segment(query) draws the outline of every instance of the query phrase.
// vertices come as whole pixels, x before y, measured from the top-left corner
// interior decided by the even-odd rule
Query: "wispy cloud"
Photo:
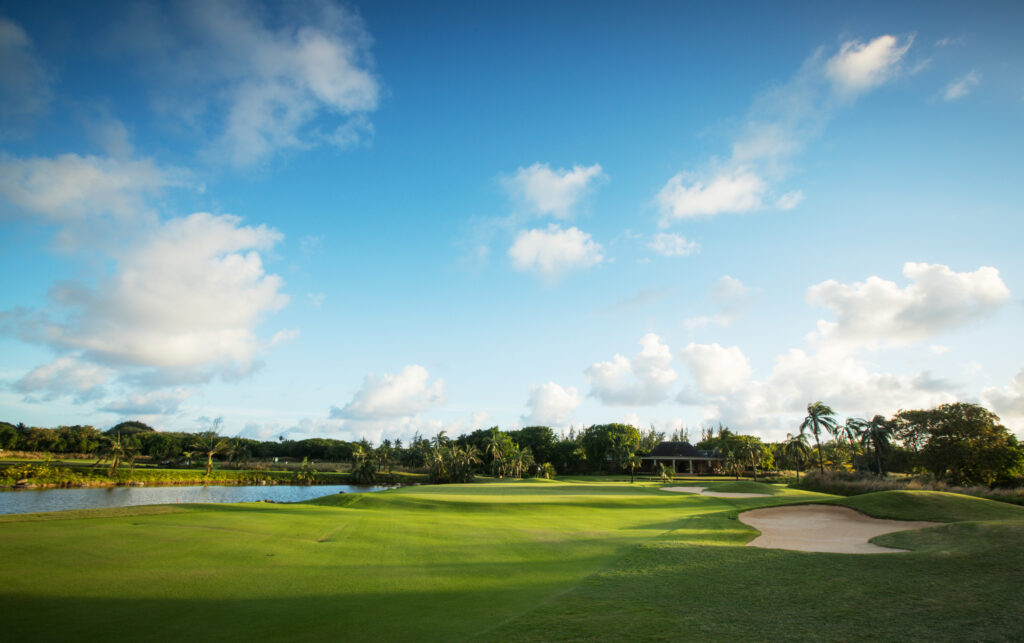
[[[980,76],[973,70],[956,79],[947,85],[943,93],[943,99],[946,101],[953,101],[965,97],[975,88],[980,84]]]
[[[21,26],[0,16],[0,139],[22,137],[31,126],[36,118],[48,111],[53,95],[51,88],[54,76],[36,53],[31,39]]]
[[[854,40],[844,42],[835,54],[826,59],[823,49],[809,57],[790,80],[758,96],[748,114],[742,131],[733,142],[730,157],[724,161],[714,160],[707,162],[702,170],[680,172],[668,180],[656,197],[661,214],[660,224],[664,227],[688,219],[754,211],[772,207],[785,211],[798,206],[805,196],[799,189],[779,194],[778,189],[789,173],[789,164],[823,128],[835,111],[848,104],[858,96],[895,78],[901,73],[903,59],[913,43],[913,37],[900,38],[892,35],[884,35],[865,42]]]
[[[158,79],[154,103],[163,113],[183,120],[212,141],[206,152],[210,158],[241,167],[262,164],[284,150],[306,149],[323,143],[346,147],[373,133],[368,115],[377,108],[381,89],[374,74],[370,48],[372,40],[358,16],[327,1],[294,6],[278,23],[265,20],[269,12],[250,3],[195,2],[165,8],[155,5],[135,5],[126,23],[118,26],[115,39],[137,57],[144,77]]]

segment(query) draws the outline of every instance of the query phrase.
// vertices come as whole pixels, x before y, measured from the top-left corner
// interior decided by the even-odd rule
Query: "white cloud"
[[[666,225],[671,222],[704,216],[711,216],[725,212],[745,212],[761,208],[763,197],[769,186],[758,174],[745,168],[741,168],[734,171],[722,172],[715,175],[706,184],[700,180],[696,180],[682,173],[677,174],[671,178],[657,196],[663,215],[661,224]]]
[[[118,37],[136,55],[146,76],[161,78],[157,104],[163,110],[205,130],[214,142],[209,154],[237,166],[249,166],[266,161],[282,150],[308,148],[324,142],[346,147],[373,131],[366,115],[376,109],[381,89],[371,70],[370,37],[358,16],[329,2],[304,4],[272,24],[266,19],[269,12],[245,3],[193,3],[180,5],[165,12],[154,6],[137,7],[128,24],[118,27]]]
[[[851,285],[829,280],[811,287],[807,290],[807,301],[830,308],[836,315],[835,323],[819,322],[819,338],[877,345],[898,345],[925,338],[943,331],[965,326],[992,313],[1010,297],[1010,292],[994,267],[982,267],[973,272],[958,273],[943,265],[908,262],[904,265],[903,275],[912,282],[903,288],[893,282],[875,276]]]
[[[899,63],[910,47],[914,37],[909,37],[902,42],[893,35],[882,35],[866,43],[855,40],[844,42],[837,54],[828,60],[825,67],[827,76],[841,93],[854,94],[873,88],[885,83],[899,72]]]
[[[673,233],[659,233],[654,236],[648,244],[648,247],[661,255],[669,257],[682,256],[687,256],[699,252],[701,246],[696,242],[690,241],[681,235]]]
[[[962,35],[957,37],[945,37],[938,40],[935,44],[936,47],[944,47],[956,45],[962,45],[966,43],[966,37]]]
[[[938,355],[943,355],[949,352],[950,347],[945,345],[931,344],[929,349],[933,354]]]
[[[953,101],[968,95],[972,90],[980,84],[980,76],[974,70],[956,79],[947,85],[943,93],[943,97],[945,101]]]
[[[0,195],[21,210],[40,215],[50,221],[66,223],[91,217],[109,215],[121,220],[136,218],[147,210],[144,206],[145,198],[156,194],[166,187],[184,185],[188,173],[176,168],[160,168],[151,159],[131,160],[119,160],[73,154],[65,154],[54,158],[0,158]]]
[[[770,88],[757,96],[748,112],[745,124],[731,144],[731,157],[724,161],[708,161],[700,172],[681,172],[672,177],[659,192],[656,199],[661,213],[660,224],[664,227],[683,220],[727,213],[751,212],[769,208],[788,210],[798,206],[805,196],[800,189],[779,194],[776,189],[791,171],[790,164],[821,131],[836,110],[864,91],[882,84],[897,75],[901,60],[911,45],[911,37],[901,41],[892,35],[883,35],[867,43],[852,41],[844,43],[836,54],[826,61],[820,51],[810,56],[788,81]]]
[[[709,292],[709,297],[718,312],[713,316],[704,315],[687,319],[683,322],[690,332],[713,323],[724,326],[728,326],[747,310],[752,298],[752,291],[738,279],[725,275],[715,282]]]
[[[63,396],[71,396],[77,404],[101,398],[105,393],[104,386],[113,376],[113,371],[97,365],[81,361],[78,357],[69,355],[57,358],[51,362],[34,369],[12,385],[13,390],[34,396],[37,401],[52,401]]]
[[[548,278],[556,278],[566,271],[573,269],[585,269],[600,263],[604,258],[601,245],[591,239],[591,235],[573,227],[564,230],[552,223],[546,230],[542,229],[523,230],[518,233],[508,253],[516,269],[522,271],[534,271]]]
[[[738,347],[725,348],[716,343],[704,345],[690,343],[680,351],[679,358],[688,365],[700,391],[705,394],[718,395],[733,393],[740,389],[753,372],[748,360]]]
[[[166,390],[158,390],[141,393],[130,394],[124,399],[106,404],[102,410],[126,416],[163,416],[176,414],[181,404],[187,399],[196,393],[197,391],[181,388]]]
[[[50,292],[52,307],[40,313],[6,313],[22,338],[67,350],[81,351],[88,360],[108,366],[115,366],[144,380],[166,384],[205,381],[217,373],[232,378],[252,372],[256,357],[273,343],[287,337],[279,335],[270,343],[258,339],[255,327],[266,314],[281,309],[289,300],[280,290],[283,284],[279,276],[265,274],[258,250],[271,249],[282,236],[266,226],[245,227],[236,216],[198,213],[164,222],[116,257],[115,273],[91,286],[76,282],[61,283]]]
[[[1015,430],[1019,436],[1024,436],[1024,368],[1022,368],[1008,385],[1002,389],[993,387],[984,389],[980,395],[986,406],[992,409],[999,416],[1005,425]]]
[[[632,359],[616,354],[611,361],[595,363],[586,369],[585,374],[591,389],[589,395],[608,405],[646,405],[658,403],[666,398],[669,389],[677,379],[677,373],[671,368],[672,356],[668,346],[662,343],[659,336],[649,332],[640,339],[641,352]]]
[[[349,403],[342,408],[332,407],[331,418],[340,419],[373,420],[388,418],[410,417],[442,401],[444,392],[444,380],[429,381],[429,373],[424,367],[417,365],[407,365],[397,374],[386,373],[381,377],[371,373],[365,377],[362,386]]]
[[[777,201],[776,206],[778,209],[783,211],[790,210],[798,206],[805,198],[804,194],[800,189],[783,194]]]
[[[571,217],[575,207],[591,185],[603,175],[601,165],[584,166],[576,165],[570,170],[564,168],[552,170],[548,164],[536,163],[528,167],[518,169],[515,175],[503,178],[503,184],[510,194],[524,203],[533,211],[563,219]]]
[[[19,25],[0,16],[0,140],[22,136],[34,119],[48,110],[52,95],[52,76],[40,59],[35,54],[31,39]]]
[[[487,427],[490,417],[489,413],[485,411],[480,411],[471,413],[471,429],[475,431],[476,430]]]
[[[528,412],[521,417],[525,425],[539,425],[559,427],[564,425],[569,415],[578,408],[581,403],[581,397],[577,388],[573,387],[564,388],[554,382],[549,382],[545,384],[531,386],[527,403]]]

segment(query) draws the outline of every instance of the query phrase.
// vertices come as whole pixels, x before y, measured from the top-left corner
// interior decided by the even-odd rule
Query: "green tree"
[[[783,455],[787,463],[795,468],[797,475],[797,482],[799,482],[799,476],[800,472],[812,458],[812,451],[808,444],[806,435],[803,432],[794,436],[787,434],[787,438],[783,445]]]
[[[608,460],[615,457],[622,448],[636,448],[640,440],[640,433],[635,427],[623,424],[614,423],[603,425],[595,425],[587,428],[583,433],[582,444],[587,459],[594,468],[603,468]]]
[[[753,476],[755,482],[757,479],[757,469],[765,455],[765,448],[763,444],[760,440],[755,438],[747,440],[741,448],[737,456],[743,465],[750,465],[753,470]]]
[[[807,415],[799,427],[802,434],[809,430],[814,437],[818,453],[819,469],[822,475],[824,472],[820,440],[820,436],[823,430],[833,434],[836,430],[835,412],[827,405],[820,401],[809,403],[807,407]]]
[[[920,417],[927,425],[928,438],[921,449],[920,456],[923,465],[939,480],[949,481],[955,484],[976,484],[991,485],[998,480],[1020,474],[1024,455],[1016,437],[1005,427],[999,423],[999,417],[981,406],[967,403],[955,403],[942,405]]]
[[[883,465],[882,454],[887,451],[894,433],[893,424],[881,415],[875,415],[870,422],[865,423],[860,437],[862,445],[869,447],[873,452],[876,462],[876,470],[879,476],[885,476],[885,471]]]
[[[743,468],[743,464],[733,451],[728,451],[725,456],[723,463],[726,471],[731,474],[734,474],[738,481]]]
[[[620,459],[620,464],[622,467],[630,472],[630,482],[633,483],[635,479],[635,472],[639,469],[642,462],[641,457],[634,451],[630,449],[625,449]]]
[[[206,477],[211,474],[213,464],[212,461],[213,456],[224,452],[228,446],[228,440],[220,436],[216,430],[220,425],[219,417],[214,423],[214,430],[205,431],[196,434],[191,447],[206,457]]]

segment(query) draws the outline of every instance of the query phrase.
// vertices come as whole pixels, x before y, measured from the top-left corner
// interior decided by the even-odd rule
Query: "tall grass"
[[[1024,487],[1002,488],[991,488],[983,486],[963,486],[949,485],[942,482],[920,477],[881,477],[850,472],[810,472],[801,478],[799,483],[792,483],[791,487],[812,491],[847,496],[858,495],[880,491],[899,490],[918,490],[941,491],[963,494],[1016,504],[1024,505]]]

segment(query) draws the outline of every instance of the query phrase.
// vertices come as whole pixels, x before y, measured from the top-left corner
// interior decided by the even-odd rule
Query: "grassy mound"
[[[1024,520],[1024,507],[976,497],[944,492],[928,491],[885,491],[845,498],[837,503],[856,509],[873,516],[880,518],[945,522],[980,521]]]

